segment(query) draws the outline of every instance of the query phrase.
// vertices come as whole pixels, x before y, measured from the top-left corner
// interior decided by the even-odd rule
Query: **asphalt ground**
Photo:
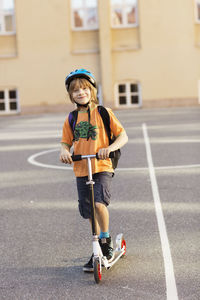
[[[200,232],[200,107],[190,107],[188,108],[147,109],[115,111],[129,135],[129,142],[122,150],[122,156],[112,184],[112,199],[110,207],[110,231],[114,239],[117,233],[123,232],[127,245],[127,255],[109,270],[104,270],[101,283],[97,286],[92,274],[85,274],[82,270],[83,265],[92,254],[92,238],[88,222],[79,217],[75,180],[72,170],[59,162],[59,143],[65,114],[51,114],[1,117],[0,122],[0,293],[0,300],[24,299],[28,300],[81,299],[88,300],[99,299],[174,300],[179,299],[196,300],[200,299]]]

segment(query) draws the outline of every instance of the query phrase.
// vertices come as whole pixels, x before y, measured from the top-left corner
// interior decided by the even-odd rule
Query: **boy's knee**
[[[95,203],[95,207],[97,211],[102,211],[100,210],[104,209],[105,205],[103,203],[97,202]]]

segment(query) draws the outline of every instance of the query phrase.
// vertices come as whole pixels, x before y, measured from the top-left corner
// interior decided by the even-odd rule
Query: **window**
[[[0,0],[0,34],[3,35],[14,34],[15,32],[15,21],[14,4],[14,0]]]
[[[116,93],[116,106],[130,106],[128,107],[135,106],[141,106],[141,99],[140,86],[138,83],[126,82],[128,83],[123,83],[117,84],[115,88]]]
[[[200,23],[200,0],[195,0],[195,19],[196,23]]]
[[[14,113],[19,112],[19,107],[17,91],[16,89],[0,89],[0,114],[7,113]]]
[[[97,4],[97,0],[71,0],[72,14],[72,28],[75,30],[94,30],[98,28],[98,19]]]
[[[111,24],[113,28],[136,27],[138,24],[138,1],[136,0],[110,0],[111,4]]]

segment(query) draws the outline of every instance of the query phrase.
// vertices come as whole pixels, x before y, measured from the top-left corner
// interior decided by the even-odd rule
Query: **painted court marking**
[[[161,242],[162,249],[164,261],[166,288],[167,300],[178,300],[178,297],[176,284],[173,265],[168,237],[162,209],[159,193],[158,186],[155,173],[155,169],[153,163],[149,138],[148,135],[147,128],[146,124],[143,124],[142,126],[145,144],[149,171],[150,178],[155,207],[156,214],[158,225]]]
[[[30,164],[40,167],[54,169],[67,170],[71,170],[74,168],[65,165],[65,166],[54,165],[50,164],[42,163],[37,161],[36,158],[53,152],[60,151],[59,147],[54,149],[47,150],[40,152],[36,153],[30,156],[27,160]],[[199,168],[200,166],[200,164],[194,164],[196,165],[191,164],[193,165],[186,165],[172,166],[154,167],[155,170],[181,169],[192,168]],[[118,167],[117,170],[122,171],[148,171],[148,168],[135,168],[131,167],[127,168]]]

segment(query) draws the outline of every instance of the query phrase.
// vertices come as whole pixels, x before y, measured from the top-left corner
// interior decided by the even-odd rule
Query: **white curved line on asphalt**
[[[31,164],[39,167],[55,169],[68,170],[73,170],[73,168],[68,166],[63,166],[48,164],[41,163],[36,160],[37,157],[51,153],[57,151],[59,151],[59,148],[54,148],[56,149],[47,150],[33,154],[26,160]],[[195,168],[199,168],[200,166],[200,164],[191,164],[193,165],[168,166],[158,167],[154,167],[155,170],[163,170],[178,169]],[[144,171],[148,172],[148,167],[144,168],[131,168],[133,167],[127,168],[120,168],[120,167],[116,169],[120,171]]]
[[[41,163],[36,161],[35,159],[38,157],[52,152],[59,151],[59,149],[57,148],[55,149],[53,149],[40,152],[30,156],[27,160],[30,164],[35,165],[39,167],[48,168],[57,169],[70,170],[74,169],[71,167],[63,166],[59,166],[48,164]]]

